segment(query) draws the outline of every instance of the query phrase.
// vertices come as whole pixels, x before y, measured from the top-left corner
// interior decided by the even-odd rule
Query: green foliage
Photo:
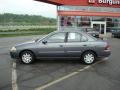
[[[37,15],[23,15],[11,14],[8,13],[4,14],[0,14],[0,25],[56,25],[56,19],[52,18],[49,18]]]
[[[35,29],[31,29],[25,30],[27,29],[23,30],[18,30],[20,29],[13,30],[9,30],[5,32],[2,32],[1,30],[0,34],[0,38],[3,37],[9,37],[22,36],[35,35],[43,35],[47,34],[56,30],[56,28],[52,29],[54,28],[39,28]]]

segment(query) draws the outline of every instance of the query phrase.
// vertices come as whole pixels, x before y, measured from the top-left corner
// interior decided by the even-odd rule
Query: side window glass
[[[64,42],[65,38],[65,33],[57,33],[51,36],[47,39],[47,42],[55,43],[59,43]]]
[[[81,39],[81,35],[78,33],[68,33],[68,42],[80,42]]]
[[[88,40],[88,38],[83,35],[82,34],[81,42],[87,42]]]

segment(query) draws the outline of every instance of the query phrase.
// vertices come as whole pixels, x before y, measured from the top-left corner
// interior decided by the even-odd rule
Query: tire
[[[86,51],[88,52],[83,53],[82,58],[83,63],[87,65],[93,64],[94,63],[96,59],[96,55],[91,51]]]
[[[35,58],[34,54],[30,51],[26,51],[22,52],[20,56],[21,60],[24,64],[30,64],[34,62]]]

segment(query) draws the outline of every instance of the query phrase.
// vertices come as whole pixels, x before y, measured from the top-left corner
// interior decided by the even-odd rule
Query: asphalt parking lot
[[[5,38],[1,38],[0,41],[0,90],[120,90],[120,77],[119,79],[120,73],[120,57],[119,59],[120,53],[120,39],[117,39],[113,38],[106,40],[110,43],[111,47],[112,53],[108,60],[100,60],[95,63],[96,64],[90,65],[84,65],[77,60],[37,60],[36,63],[29,65],[25,65],[17,61],[10,58],[9,51],[10,47],[11,47],[15,44],[27,41],[37,37],[40,37],[38,36],[26,36],[24,37],[19,37]]]

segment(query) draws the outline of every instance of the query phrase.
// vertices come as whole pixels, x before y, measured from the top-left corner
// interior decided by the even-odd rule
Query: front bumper
[[[15,59],[19,59],[19,54],[16,52],[10,52],[10,54],[11,58]]]

